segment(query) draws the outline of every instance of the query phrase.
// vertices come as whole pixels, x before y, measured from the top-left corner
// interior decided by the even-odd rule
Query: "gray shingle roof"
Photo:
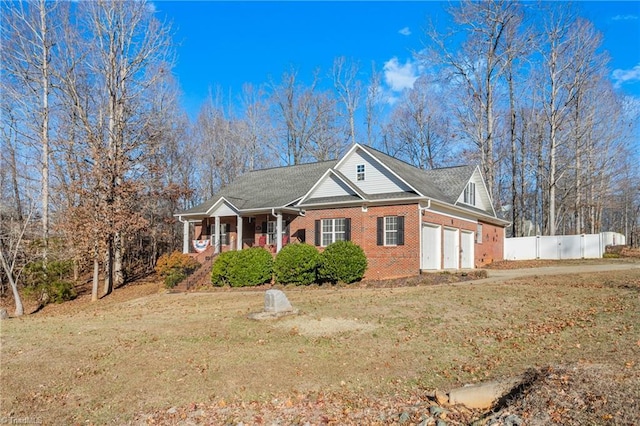
[[[218,192],[214,197],[191,209],[178,213],[180,215],[194,215],[205,214],[222,196],[240,210],[262,209],[287,206],[304,196],[322,176],[328,170],[334,167],[338,160],[329,161],[251,171],[239,177],[232,183]],[[476,167],[467,165],[429,170],[423,170],[368,146],[363,147],[421,194],[432,199],[451,204],[455,203],[469,181]],[[356,201],[361,198],[354,196],[328,197],[307,200],[305,204],[325,203],[351,200]],[[360,194],[371,200],[380,199],[411,197],[414,193],[374,194]],[[338,176],[343,176],[334,170]]]
[[[229,185],[219,191],[214,197],[195,207],[179,213],[183,215],[194,214],[205,214],[222,196],[240,210],[267,208],[287,206],[305,195],[327,170],[335,166],[337,160],[329,161],[251,171],[239,177]]]

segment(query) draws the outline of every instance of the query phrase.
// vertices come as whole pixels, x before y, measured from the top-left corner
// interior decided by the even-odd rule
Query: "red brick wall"
[[[475,243],[475,257],[476,267],[481,267],[483,266],[499,260],[503,260],[504,252],[504,240],[505,232],[504,228],[486,223],[479,222],[482,224],[482,240],[481,244]]]
[[[368,260],[368,268],[365,274],[365,279],[378,279],[414,275],[418,274],[420,269],[420,263],[418,221],[418,208],[417,204],[376,207],[369,207],[367,212],[363,212],[361,207],[319,210],[307,210],[306,215],[295,219],[291,224],[290,230],[291,234],[298,232],[303,234],[307,243],[313,245],[315,241],[315,220],[335,218],[351,218],[351,240],[363,248]],[[405,216],[405,223],[404,246],[377,246],[377,218],[384,216]]]

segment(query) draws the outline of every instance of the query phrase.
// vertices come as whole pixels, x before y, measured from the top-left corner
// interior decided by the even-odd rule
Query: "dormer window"
[[[365,166],[364,164],[360,164],[356,166],[357,181],[364,181],[365,179]]]
[[[466,204],[475,206],[476,191],[475,190],[475,183],[471,182],[469,182],[464,191],[464,197],[463,202]]]

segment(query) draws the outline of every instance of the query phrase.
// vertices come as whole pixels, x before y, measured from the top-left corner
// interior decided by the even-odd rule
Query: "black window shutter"
[[[405,217],[403,216],[398,216],[397,219],[397,227],[398,231],[397,245],[404,245],[404,221]]]
[[[351,219],[349,218],[345,218],[345,240],[347,241],[351,241]]]
[[[320,236],[321,225],[320,220],[315,220],[315,246],[320,246],[321,241]]]
[[[384,245],[384,217],[378,217],[377,220],[377,245],[380,246]]]
[[[262,222],[262,226],[261,224],[262,230],[262,234],[267,234],[267,222]]]

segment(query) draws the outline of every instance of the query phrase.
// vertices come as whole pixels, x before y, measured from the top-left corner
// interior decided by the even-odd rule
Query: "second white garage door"
[[[460,252],[459,247],[459,230],[450,228],[444,228],[444,259],[443,263],[444,269],[459,269],[459,256]]]

